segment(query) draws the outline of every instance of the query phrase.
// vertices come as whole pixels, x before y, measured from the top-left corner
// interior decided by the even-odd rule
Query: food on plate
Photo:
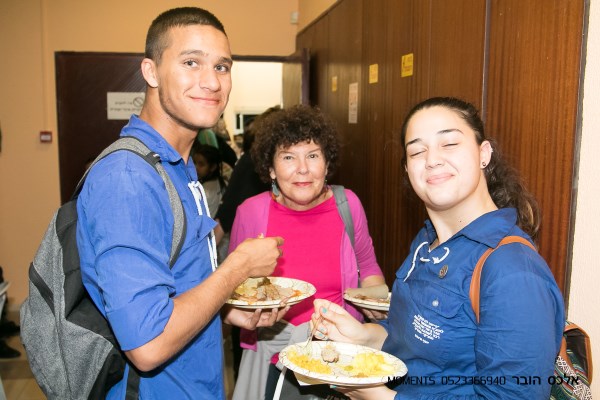
[[[344,293],[349,297],[378,301],[382,299],[384,300],[388,298],[389,292],[389,288],[385,283],[380,285],[371,286],[367,287],[351,288],[347,288]]]
[[[321,359],[315,358],[310,355],[300,353],[294,350],[291,350],[288,355],[288,359],[293,363],[301,368],[314,372],[327,375],[332,374],[332,370],[330,366],[324,363]]]
[[[340,354],[339,353],[331,343],[328,343],[321,351],[321,358],[327,363],[334,363],[338,361],[339,359]]]
[[[249,278],[233,292],[231,299],[244,301],[250,304],[260,301],[274,301],[301,295],[301,291],[289,287],[285,287],[272,283],[269,278],[266,277],[262,278]]]
[[[397,372],[395,366],[387,362],[383,354],[368,351],[358,353],[354,355],[346,355],[337,351],[333,343],[329,343],[321,349],[320,357],[295,350],[297,349],[291,349],[287,354],[288,360],[299,367],[315,373],[330,375],[335,375],[360,378],[392,376]]]
[[[359,377],[385,376],[394,374],[395,370],[394,366],[386,363],[384,356],[380,354],[368,352],[362,352],[364,353],[359,353],[354,357],[349,365],[344,366],[344,369],[349,375]]]
[[[390,299],[389,297],[385,299],[369,297],[364,295],[354,295],[356,296],[352,296],[356,299],[362,300],[375,302],[385,304],[390,304]]]

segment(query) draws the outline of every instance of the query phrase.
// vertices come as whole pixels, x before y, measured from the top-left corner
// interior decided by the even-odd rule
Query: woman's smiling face
[[[471,200],[481,194],[480,190],[487,192],[487,187],[482,169],[482,163],[488,163],[491,156],[490,142],[485,141],[480,145],[476,142],[475,133],[456,111],[440,106],[435,106],[420,110],[413,115],[407,125],[405,143],[407,157],[406,168],[412,187],[428,208],[435,211],[444,211]]]
[[[273,164],[270,174],[272,179],[276,179],[281,195],[281,203],[291,209],[298,210],[307,210],[319,204],[322,200],[327,172],[327,163],[320,145],[312,141],[295,144],[287,148],[279,147],[275,153]]]

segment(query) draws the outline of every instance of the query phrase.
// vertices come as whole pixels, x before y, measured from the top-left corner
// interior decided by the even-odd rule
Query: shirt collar
[[[502,239],[509,234],[512,228],[516,225],[517,219],[516,209],[512,208],[502,208],[482,215],[454,235],[453,237],[464,236],[471,240],[479,242],[486,245],[491,248],[495,248]],[[437,236],[434,226],[429,219],[425,221],[425,228],[428,242],[432,243]]]
[[[181,155],[167,142],[162,135],[146,122],[136,115],[132,115],[127,125],[122,129],[121,136],[132,136],[139,139],[151,149],[158,154],[163,162],[176,163],[183,159]]]

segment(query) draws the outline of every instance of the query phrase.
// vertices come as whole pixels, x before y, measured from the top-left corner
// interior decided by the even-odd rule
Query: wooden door
[[[127,123],[127,119],[108,119],[107,110],[107,93],[145,92],[145,82],[141,74],[140,65],[144,54],[134,53],[57,52],[55,56],[57,91],[59,165],[61,203],[64,203],[70,199],[78,182],[84,171],[86,162],[95,157],[108,145],[117,139],[123,126]]]
[[[577,153],[579,90],[585,1],[559,0],[548,2],[544,0],[492,0],[489,12],[489,78],[487,82],[486,111],[486,128],[491,136],[496,138],[508,159],[520,172],[528,189],[534,194],[540,206],[542,218],[538,242],[540,254],[546,259],[566,300],[568,295],[574,217],[575,163]]]
[[[407,111],[417,102],[431,96],[455,96],[471,101],[481,109],[488,135],[497,140],[506,157],[522,173],[526,185],[538,200],[542,211],[542,225],[538,243],[540,253],[547,261],[566,299],[568,294],[576,181],[574,175],[577,152],[580,91],[579,84],[587,0],[382,0],[361,5],[358,0],[342,0],[297,35],[297,48],[310,47],[313,67],[318,68],[313,75],[311,100],[341,121],[347,110],[347,103],[338,99],[330,86],[331,76],[351,76],[358,68],[361,88],[360,119],[356,126],[341,125],[346,145],[343,152],[354,156],[343,160],[340,183],[357,191],[365,207],[378,258],[389,281],[407,253],[408,245],[425,217],[420,202],[411,200],[411,190],[406,190],[402,160],[403,147],[399,140],[400,129]],[[401,74],[402,56],[413,54],[413,73],[409,77]],[[369,84],[369,70],[373,64],[378,66],[378,83]],[[362,49],[361,55],[348,48],[348,43]],[[355,21],[361,13],[363,21]],[[358,134],[367,136],[365,142]]]

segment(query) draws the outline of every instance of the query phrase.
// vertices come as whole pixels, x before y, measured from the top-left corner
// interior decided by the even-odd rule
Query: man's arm
[[[171,315],[163,332],[152,340],[137,348],[126,352],[127,356],[140,371],[149,371],[158,367],[175,355],[195,337],[212,319],[221,308],[234,290],[248,277],[267,276],[273,272],[280,254],[279,246],[283,245],[283,238],[261,238],[259,239],[248,239],[241,243],[227,258],[216,271],[200,284],[177,297],[173,299],[174,307]]]

